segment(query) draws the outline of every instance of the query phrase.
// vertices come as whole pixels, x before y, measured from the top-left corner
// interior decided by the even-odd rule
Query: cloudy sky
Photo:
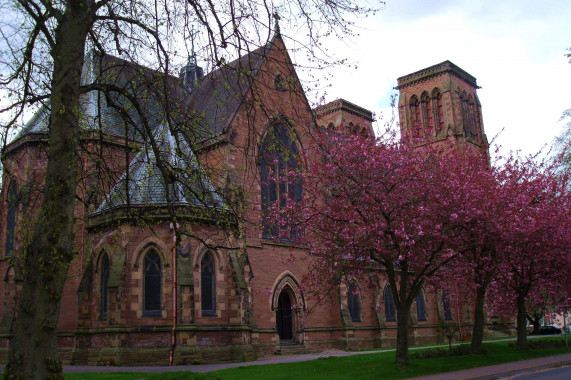
[[[375,16],[360,22],[360,35],[340,47],[347,57],[358,64],[358,69],[340,68],[335,71],[332,87],[327,90],[327,101],[341,97],[376,112],[385,112],[397,78],[443,61],[450,60],[477,78],[479,86],[478,95],[482,104],[485,130],[490,140],[499,134],[496,140],[505,150],[519,150],[524,154],[536,153],[545,145],[550,145],[554,137],[560,133],[562,124],[559,119],[564,110],[571,107],[571,65],[564,55],[571,44],[571,0],[545,0],[541,1],[523,0],[386,0],[386,7]]]

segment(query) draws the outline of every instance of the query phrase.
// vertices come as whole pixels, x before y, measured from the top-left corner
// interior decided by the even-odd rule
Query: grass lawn
[[[209,373],[225,380],[238,379],[335,379],[398,379],[465,369],[475,367],[493,365],[507,362],[561,354],[567,352],[564,348],[530,350],[526,352],[519,352],[504,342],[485,344],[487,355],[467,355],[461,356],[411,360],[411,364],[406,368],[401,368],[394,364],[395,352],[368,354],[349,357],[329,358],[318,359],[313,361],[259,366],[241,367],[211,372]]]
[[[220,379],[224,380],[239,379],[329,379],[397,379],[491,365],[546,356],[562,354],[568,352],[565,348],[552,348],[536,349],[520,352],[509,346],[509,342],[484,343],[487,355],[469,355],[424,359],[413,359],[407,368],[401,368],[394,364],[395,352],[384,352],[344,357],[328,357],[311,361],[291,363],[247,366],[215,371],[203,374],[190,372],[166,372],[153,374],[147,373],[65,373],[65,380],[132,380],[136,379],[145,380],[182,380],[191,379],[195,380]]]

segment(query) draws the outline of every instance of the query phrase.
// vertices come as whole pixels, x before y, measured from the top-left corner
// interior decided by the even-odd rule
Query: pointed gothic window
[[[417,315],[417,321],[426,321],[426,311],[424,295],[422,289],[418,292],[416,299]]]
[[[360,310],[359,295],[356,288],[353,286],[349,286],[347,294],[348,308],[351,318],[353,322],[361,322],[360,315]]]
[[[388,322],[395,322],[396,320],[395,305],[390,285],[386,285],[384,292],[385,308],[385,320]]]
[[[211,253],[207,251],[204,255],[201,261],[201,298],[202,316],[216,316],[216,295],[215,290],[216,285],[215,278],[215,271],[214,260]]]
[[[435,135],[437,135],[444,130],[444,119],[442,105],[442,96],[439,89],[435,88],[432,92],[432,97],[431,101],[435,128]]]
[[[466,104],[468,119],[466,130],[466,136],[474,139],[478,139],[478,124],[476,123],[476,119],[475,104],[471,95],[467,99]]]
[[[411,122],[409,128],[411,128],[413,137],[418,138],[420,137],[421,122],[420,109],[418,97],[415,95],[412,96],[409,104],[410,112],[410,116]]]
[[[8,192],[8,197],[7,201],[8,205],[7,215],[6,232],[6,241],[5,256],[12,256],[14,248],[16,219],[18,203],[18,192],[17,185],[14,180],[10,185]]]
[[[444,316],[444,320],[448,321],[453,320],[452,311],[451,312],[450,301],[450,297],[448,292],[444,291],[442,294],[442,304]]]
[[[100,309],[101,317],[106,317],[108,309],[108,285],[110,270],[110,263],[107,254],[103,254],[101,261],[101,265],[100,272],[101,270],[100,283]]]
[[[431,103],[430,98],[427,92],[423,92],[421,96],[420,105],[421,103],[421,108],[422,124],[425,131],[425,136],[429,136],[432,134],[431,131],[433,127],[433,117],[431,107]]]
[[[302,194],[302,186],[301,179],[297,174],[299,167],[298,163],[299,157],[297,147],[291,136],[289,129],[285,124],[281,123],[270,127],[263,141],[260,151],[260,164],[262,209],[264,214],[263,221],[263,238],[268,239],[277,236],[279,231],[267,221],[265,216],[275,203],[280,207],[285,207],[287,199],[300,202]],[[282,236],[282,240],[287,241],[296,236],[293,231],[292,236],[286,237]]]
[[[161,261],[159,255],[155,249],[150,249],[144,259],[144,316],[161,316]]]

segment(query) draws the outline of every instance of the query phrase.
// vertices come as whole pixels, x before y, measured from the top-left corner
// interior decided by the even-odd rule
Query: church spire
[[[277,11],[273,14],[275,22],[274,25],[274,31],[275,35],[281,35],[279,23],[280,17]]]
[[[182,68],[180,72],[180,76],[183,80],[184,87],[191,91],[195,89],[197,81],[203,76],[203,69],[197,65],[197,61],[194,44],[194,39],[199,31],[194,29],[194,26],[192,26],[190,32],[190,36],[184,39],[190,39],[191,43],[191,50],[188,57],[187,65]]]

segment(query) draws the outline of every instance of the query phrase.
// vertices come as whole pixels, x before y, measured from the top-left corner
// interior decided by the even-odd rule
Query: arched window
[[[144,261],[144,316],[161,316],[161,260],[158,252],[154,249],[150,249],[146,255]]]
[[[335,126],[333,122],[330,122],[327,127],[328,130],[335,131],[336,127],[335,129]]]
[[[461,108],[462,120],[464,126],[465,134],[468,134],[468,125],[469,121],[468,108],[468,101],[466,92],[465,91],[459,95]]]
[[[347,293],[348,308],[351,318],[353,322],[361,322],[360,315],[360,310],[359,295],[357,289],[353,286],[349,286]]]
[[[101,264],[100,269],[101,273],[100,280],[100,312],[102,317],[106,317],[108,310],[108,285],[110,269],[110,263],[107,254],[103,254],[101,258]]]
[[[393,298],[393,296],[391,290],[390,285],[386,285],[384,292],[385,308],[385,320],[388,322],[392,322],[396,321],[395,304]]]
[[[475,107],[473,99],[471,95],[467,99],[466,105],[468,118],[466,129],[466,136],[474,139],[478,139],[478,131],[475,114]]]
[[[450,297],[448,292],[444,291],[442,294],[442,304],[444,316],[444,320],[448,321],[453,320],[452,311],[451,312],[450,301]]]
[[[289,129],[285,124],[281,123],[270,127],[263,141],[260,152],[261,196],[263,213],[266,214],[272,205],[279,201],[279,207],[285,207],[287,198],[298,202],[301,200],[302,192],[301,178],[297,175],[299,168],[298,162],[299,156],[297,147],[291,136]],[[263,221],[263,238],[270,238],[278,235],[277,228],[266,221],[265,215]],[[284,238],[286,241],[290,238]]]
[[[431,105],[430,98],[427,92],[423,92],[421,96],[421,101],[420,99],[421,106],[422,124],[424,128],[425,132],[425,136],[429,136],[433,127],[433,117],[431,109]]]
[[[422,289],[420,289],[416,297],[417,317],[417,321],[426,321],[426,311],[424,295]]]
[[[444,130],[444,119],[442,105],[442,96],[439,89],[435,88],[432,92],[432,97],[431,101],[435,127],[435,135],[437,135]]]
[[[7,215],[6,234],[6,243],[5,256],[12,256],[13,250],[14,250],[15,232],[16,219],[18,203],[18,192],[17,185],[14,180],[10,185],[8,192],[8,197],[7,201],[8,205]]]
[[[211,253],[207,251],[202,258],[201,263],[201,298],[202,316],[216,316],[216,293],[215,270],[214,259]]]
[[[421,118],[420,113],[420,109],[418,97],[415,95],[411,97],[409,105],[411,122],[409,127],[412,129],[412,136],[417,138],[420,137]]]

